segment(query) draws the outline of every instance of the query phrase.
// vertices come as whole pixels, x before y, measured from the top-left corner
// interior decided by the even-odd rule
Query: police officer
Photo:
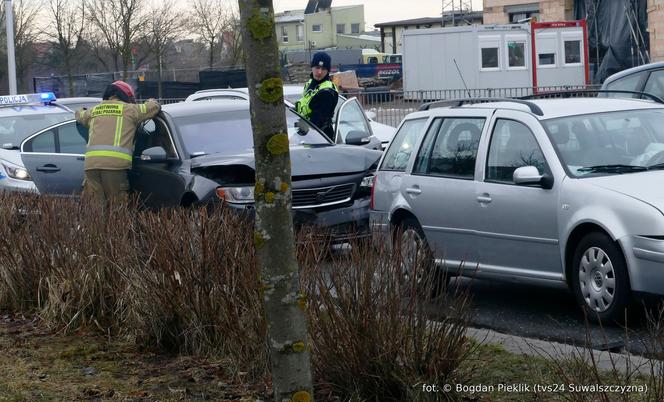
[[[114,199],[126,199],[129,190],[128,171],[131,167],[134,145],[134,138],[137,127],[140,123],[154,117],[160,110],[160,104],[152,99],[142,104],[136,104],[133,87],[122,81],[116,81],[106,87],[103,97],[103,102],[91,109],[81,109],[76,112],[76,121],[89,129],[89,135],[85,157],[85,175],[83,185],[84,194],[92,196],[104,204]]]
[[[311,62],[311,79],[305,84],[302,97],[297,103],[297,111],[317,126],[333,141],[335,136],[332,120],[338,99],[338,91],[337,87],[330,79],[329,73],[331,66],[331,58],[326,52],[316,52],[313,56]]]

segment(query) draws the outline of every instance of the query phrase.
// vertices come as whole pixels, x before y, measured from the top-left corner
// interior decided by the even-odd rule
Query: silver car
[[[382,158],[374,181],[371,216],[372,232],[391,243],[399,229],[402,235],[399,246],[431,251],[438,266],[453,274],[571,288],[579,302],[594,319],[619,320],[635,293],[664,295],[664,185],[664,105],[643,100],[570,98],[526,101],[510,101],[437,107],[411,114],[401,123],[392,142]]]

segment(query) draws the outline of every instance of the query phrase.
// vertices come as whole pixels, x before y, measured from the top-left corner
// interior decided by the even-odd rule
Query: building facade
[[[648,29],[650,44],[650,57],[652,62],[660,61],[664,61],[664,0],[648,0],[648,6],[647,10],[648,14]]]
[[[282,52],[344,47],[367,48],[376,48],[379,43],[377,39],[365,36],[364,5],[354,5],[338,7],[321,7],[319,3],[316,7],[309,7],[305,10],[298,10],[288,11],[275,15],[275,21],[278,44]]]
[[[374,26],[380,30],[381,44],[381,50],[383,53],[394,54],[401,53],[402,47],[401,37],[404,30],[413,29],[418,29],[437,28],[451,26],[482,24],[483,14],[480,10],[480,12],[467,12],[445,13],[442,17],[422,18],[389,22],[381,23]]]
[[[484,24],[501,24],[514,23],[532,18],[540,22],[573,20],[574,15],[574,0],[542,0],[538,1],[528,0],[483,0]]]

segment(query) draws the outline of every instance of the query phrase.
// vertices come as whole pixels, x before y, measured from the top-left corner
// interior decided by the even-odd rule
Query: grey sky
[[[333,0],[332,7],[339,6],[364,4],[365,21],[367,24],[367,30],[371,30],[374,24],[379,23],[406,19],[426,17],[436,17],[441,15],[441,11],[443,4],[448,5],[452,0],[346,0]],[[273,4],[276,12],[281,12],[287,10],[305,9],[308,0],[273,0]],[[481,10],[482,6],[482,0],[472,0],[473,10]],[[454,0],[456,7],[459,7],[460,0]],[[464,4],[471,0],[463,0]],[[451,10],[451,5],[446,9]]]

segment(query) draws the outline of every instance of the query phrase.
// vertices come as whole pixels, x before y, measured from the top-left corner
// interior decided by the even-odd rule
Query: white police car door
[[[366,138],[368,144],[373,136],[369,122],[364,111],[356,98],[352,98],[345,101],[341,106],[338,111],[336,119],[335,143],[349,143],[348,136]]]
[[[37,188],[41,194],[52,194],[71,195],[80,193],[84,174],[84,157],[86,142],[82,135],[87,136],[87,130],[77,124],[72,120],[52,126],[29,137],[21,143],[21,158]],[[80,133],[78,127],[86,132]]]

